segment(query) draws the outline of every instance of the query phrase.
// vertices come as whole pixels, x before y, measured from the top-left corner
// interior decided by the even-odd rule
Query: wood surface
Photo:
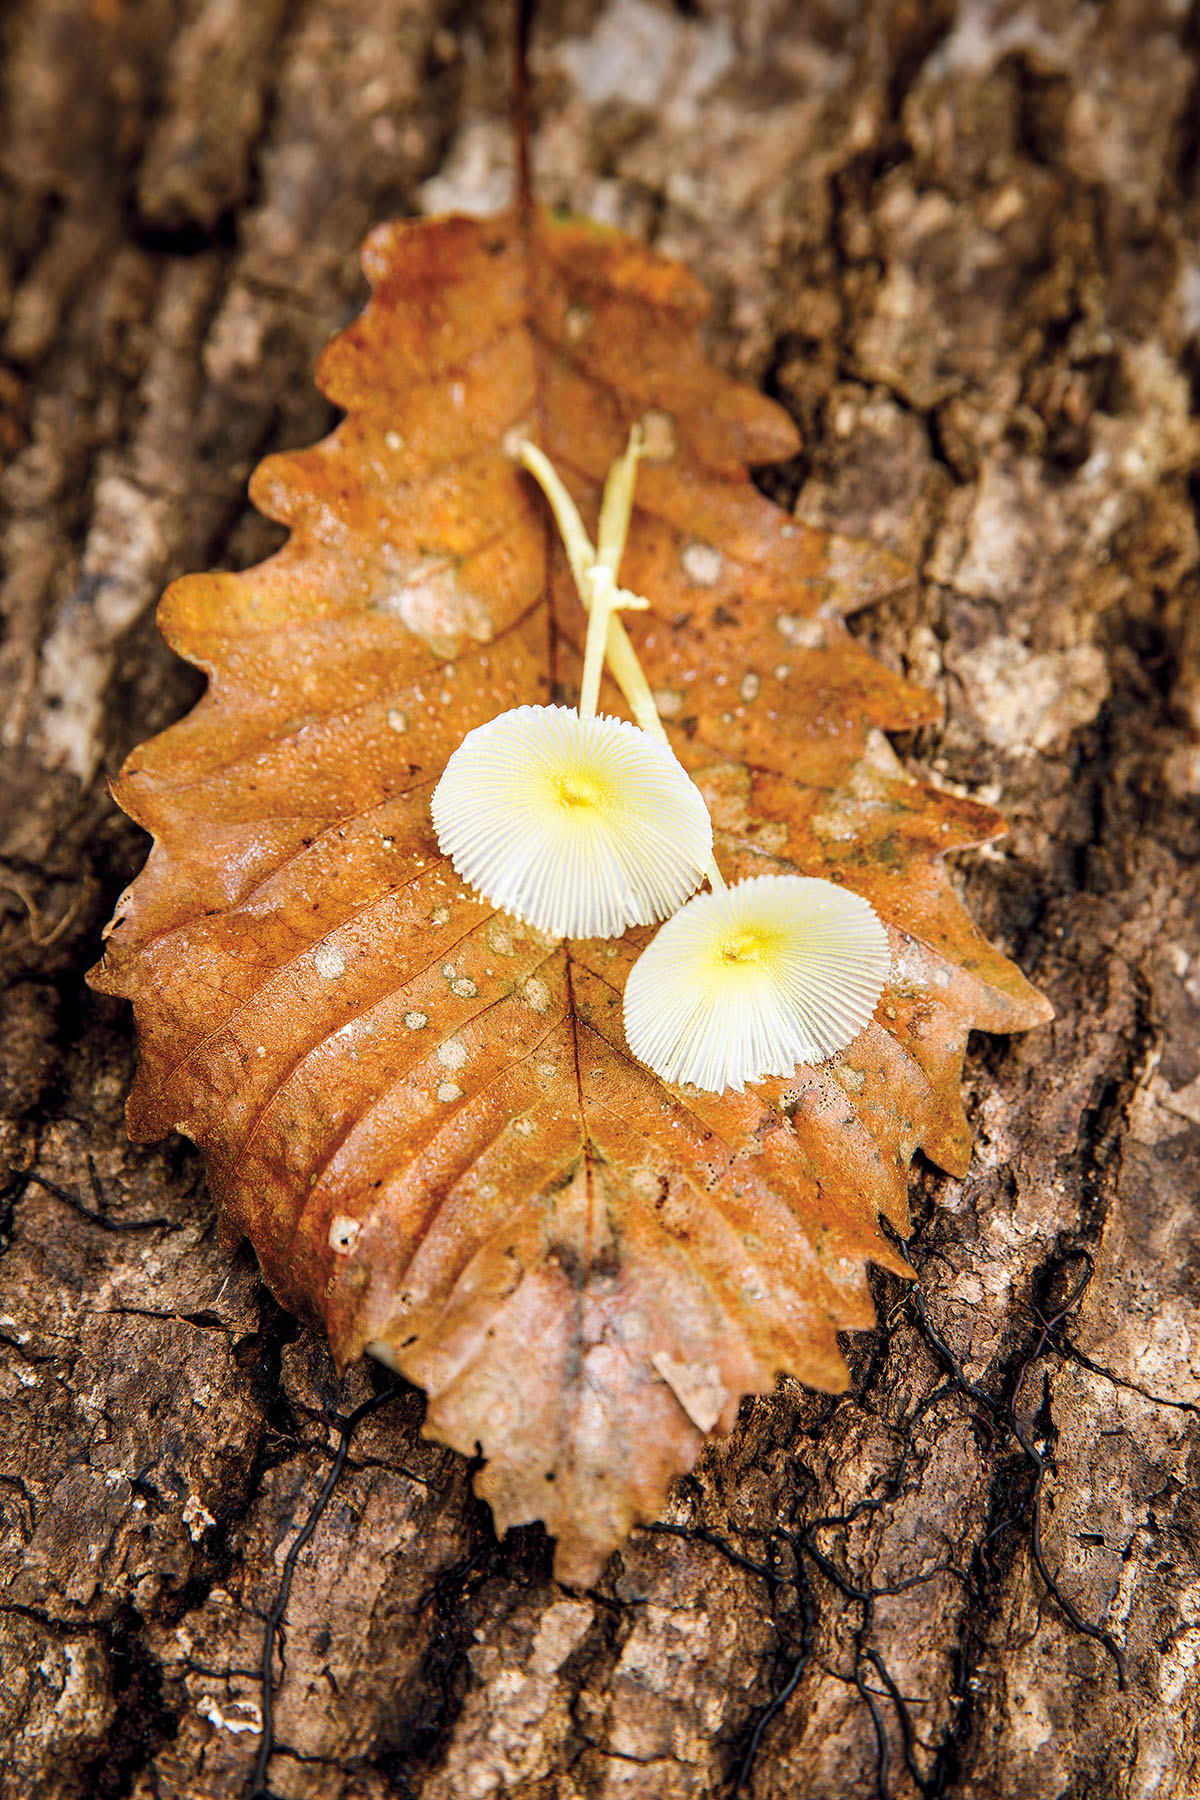
[[[687,263],[715,294],[709,353],[789,407],[805,449],[760,484],[804,521],[870,536],[915,564],[912,592],[855,620],[862,642],[943,700],[946,720],[898,745],[913,766],[1009,815],[1010,836],[955,863],[975,917],[1056,1004],[1056,1023],[1019,1039],[973,1039],[965,1094],[977,1152],[961,1182],[918,1170],[911,1247],[922,1296],[879,1276],[880,1330],[845,1339],[855,1384],[835,1400],[784,1382],[676,1486],[662,1530],[639,1531],[591,1591],[556,1588],[539,1528],[496,1542],[464,1460],[421,1439],[421,1397],[361,1367],[338,1384],[322,1338],[270,1302],[248,1253],[220,1249],[198,1157],[182,1139],[135,1149],[122,1128],[135,1054],[129,1009],[82,985],[105,923],[147,844],[109,800],[104,777],[195,699],[200,679],[165,650],[152,619],[161,588],[188,569],[246,566],[280,540],[244,498],[254,461],[321,436],[333,419],[310,380],[316,351],[364,302],[357,243],[383,217],[503,205],[511,186],[507,6],[400,0],[13,0],[0,19],[0,557],[0,1006],[0,1796],[216,1800],[249,1792],[263,1711],[259,1664],[287,1553],[328,1476],[346,1415],[372,1395],[327,1506],[298,1558],[277,1652],[271,1791],[290,1800],[681,1800],[741,1790],[757,1799],[1186,1800],[1200,1789],[1195,1196],[1200,1172],[1200,663],[1195,482],[1200,341],[1200,14],[1168,0],[815,4],[546,1],[533,34],[534,168],[541,198],[614,223]]]

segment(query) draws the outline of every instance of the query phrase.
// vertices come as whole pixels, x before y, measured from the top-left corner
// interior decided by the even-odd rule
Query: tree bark
[[[804,431],[804,456],[760,479],[800,520],[875,537],[915,564],[913,594],[857,622],[873,651],[944,698],[945,725],[901,746],[912,765],[1007,812],[1009,838],[961,860],[961,881],[980,923],[1054,999],[1056,1023],[1019,1040],[975,1039],[966,1074],[977,1152],[966,1180],[915,1173],[917,1296],[881,1277],[878,1330],[852,1339],[853,1391],[832,1401],[786,1381],[676,1486],[663,1530],[638,1532],[591,1593],[555,1588],[540,1528],[496,1542],[464,1461],[420,1438],[421,1396],[401,1389],[358,1423],[331,1498],[299,1556],[277,1647],[271,1791],[290,1800],[638,1798],[751,1797],[1181,1800],[1200,1791],[1196,1245],[1191,1213],[1200,1169],[1200,638],[1194,486],[1200,370],[1200,15],[1173,0],[791,3],[546,0],[534,36],[535,171],[541,198],[615,223],[689,263],[714,291],[713,358],[783,399]],[[204,1799],[248,1792],[264,1709],[258,1665],[288,1551],[330,1471],[343,1417],[385,1382],[369,1369],[337,1382],[321,1337],[272,1305],[247,1254],[220,1250],[197,1156],[182,1140],[133,1149],[121,1121],[135,1051],[127,1009],[83,988],[105,921],[146,847],[104,788],[130,747],[180,714],[200,686],[157,637],[153,602],[177,573],[255,561],[279,540],[244,500],[254,461],[323,434],[332,417],[310,381],[316,350],[363,302],[356,244],[380,217],[503,203],[511,176],[507,5],[423,0],[15,0],[7,11],[0,161],[5,632],[0,644],[2,988],[0,1350],[6,1421],[0,1463],[0,1796]]]

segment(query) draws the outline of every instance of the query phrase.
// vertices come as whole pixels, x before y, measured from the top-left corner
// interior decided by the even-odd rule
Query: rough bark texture
[[[960,870],[976,915],[1056,1002],[1056,1025],[1018,1041],[978,1040],[967,1073],[978,1155],[964,1182],[920,1176],[913,1252],[926,1304],[880,1279],[880,1330],[852,1341],[854,1392],[833,1402],[786,1383],[678,1485],[664,1532],[640,1532],[589,1595],[554,1589],[540,1530],[495,1543],[462,1461],[420,1439],[420,1396],[401,1391],[357,1427],[346,1468],[298,1564],[279,1648],[272,1791],[291,1800],[717,1796],[728,1791],[773,1697],[744,1792],[767,1797],[1184,1798],[1200,1788],[1196,1248],[1189,1226],[1200,1166],[1200,666],[1193,418],[1200,365],[1200,15],[1174,0],[722,3],[546,3],[535,42],[536,164],[542,197],[616,222],[686,260],[716,293],[712,354],[789,405],[806,437],[802,460],[762,481],[803,519],[876,536],[919,567],[913,596],[857,626],[880,656],[944,696],[946,724],[903,749],[944,782],[1004,807],[1013,832]],[[322,1342],[272,1307],[247,1256],[220,1252],[197,1158],[181,1141],[134,1151],[121,1128],[134,1051],[127,1010],[82,988],[101,928],[145,843],[108,801],[103,776],[197,691],[155,635],[153,602],[176,573],[255,560],[277,540],[243,498],[257,456],[316,438],[331,422],[309,379],[314,352],[362,303],[356,242],[381,216],[501,202],[509,185],[507,7],[421,0],[15,0],[5,13],[0,168],[5,624],[1,647],[0,955],[3,959],[0,1545],[0,1795],[202,1798],[248,1787],[262,1712],[257,1667],[286,1552],[325,1478],[343,1414],[384,1378],[358,1370],[339,1388]],[[1038,1458],[1043,1564],[1079,1617],[1125,1645],[1129,1683],[1049,1590],[1032,1552]]]

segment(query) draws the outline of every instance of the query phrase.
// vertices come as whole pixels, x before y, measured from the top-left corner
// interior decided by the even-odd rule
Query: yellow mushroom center
[[[589,771],[579,768],[568,768],[558,773],[554,779],[554,790],[557,801],[563,808],[604,810],[611,804],[612,796],[609,785]]]
[[[773,946],[770,934],[752,927],[741,927],[730,932],[719,941],[716,948],[717,961],[725,966],[762,967],[770,956]]]

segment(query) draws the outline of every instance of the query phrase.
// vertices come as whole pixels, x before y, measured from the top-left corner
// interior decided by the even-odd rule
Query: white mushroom
[[[768,1076],[789,1075],[798,1064],[819,1062],[848,1045],[869,1022],[888,974],[890,955],[887,933],[866,900],[826,880],[797,876],[759,876],[693,898],[665,924],[634,965],[625,989],[625,1028],[630,1051],[667,1082],[692,1084],[707,1091],[737,1090]]]
[[[628,927],[668,917],[703,880],[713,851],[711,822],[701,796],[668,749],[631,724],[609,717],[582,718],[566,707],[523,706],[474,729],[452,755],[433,797],[432,812],[438,839],[460,876],[493,904],[552,936],[616,936]]]

